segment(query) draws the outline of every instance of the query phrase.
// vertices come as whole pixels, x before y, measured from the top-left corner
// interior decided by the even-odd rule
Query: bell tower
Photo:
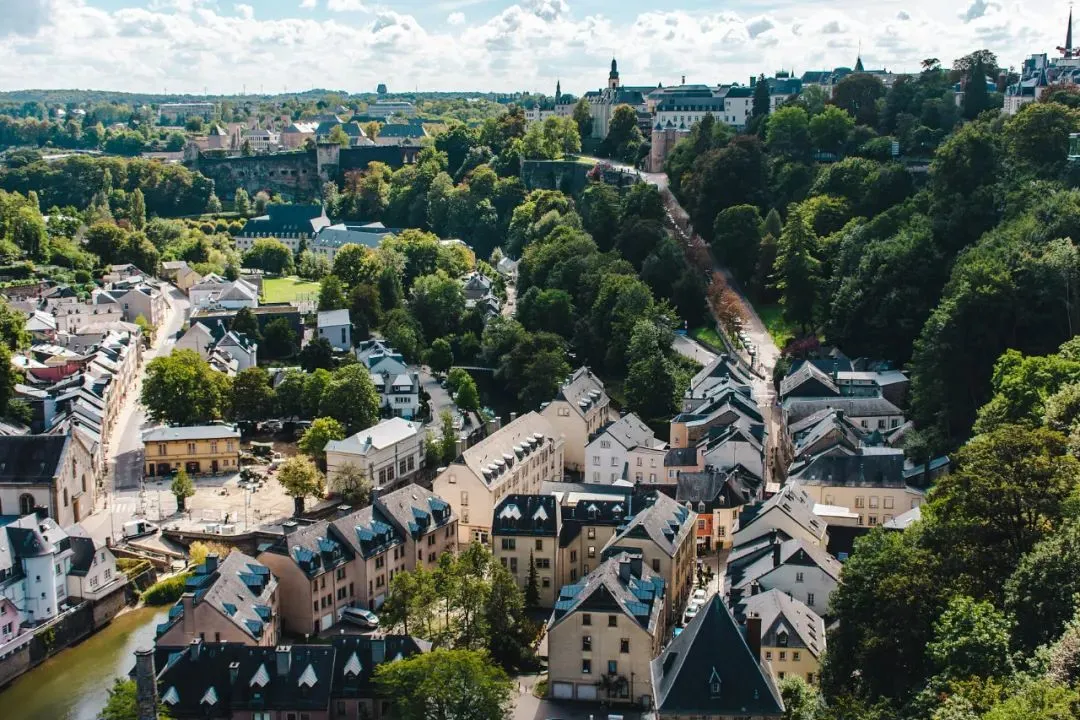
[[[611,69],[609,75],[608,88],[612,90],[619,88],[619,74],[615,58],[613,58],[611,62]]]

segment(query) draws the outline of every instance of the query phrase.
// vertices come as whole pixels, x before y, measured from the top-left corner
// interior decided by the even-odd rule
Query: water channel
[[[114,677],[125,676],[134,665],[133,651],[140,646],[149,647],[153,644],[156,624],[163,621],[168,609],[160,608],[140,608],[117,617],[106,627],[79,644],[60,653],[19,678],[0,693],[0,715],[5,720],[94,720],[106,702],[108,689],[112,686]]]

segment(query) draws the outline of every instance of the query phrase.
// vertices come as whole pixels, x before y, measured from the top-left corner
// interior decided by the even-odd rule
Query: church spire
[[[1072,7],[1070,3],[1070,7],[1065,45],[1057,48],[1065,59],[1071,59],[1080,56],[1080,50],[1073,49],[1073,28]]]
[[[561,81],[557,80],[555,95],[555,103],[557,106],[560,102],[561,94]]]
[[[856,63],[854,68],[854,72],[859,73],[864,71],[864,67],[863,63],[861,59],[861,41],[860,39]]]
[[[613,90],[619,87],[619,72],[618,72],[616,59],[613,56],[611,63],[611,70],[609,74],[608,88]]]

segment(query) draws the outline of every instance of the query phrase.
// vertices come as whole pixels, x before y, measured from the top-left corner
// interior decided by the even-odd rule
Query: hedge
[[[170,605],[179,600],[185,590],[187,580],[191,573],[183,573],[164,579],[155,584],[142,593],[142,600],[148,605]]]

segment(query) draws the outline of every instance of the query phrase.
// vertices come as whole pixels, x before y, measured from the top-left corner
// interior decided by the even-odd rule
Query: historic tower
[[[611,69],[609,75],[608,88],[615,91],[619,86],[619,75],[616,60],[613,58],[611,62]]]

